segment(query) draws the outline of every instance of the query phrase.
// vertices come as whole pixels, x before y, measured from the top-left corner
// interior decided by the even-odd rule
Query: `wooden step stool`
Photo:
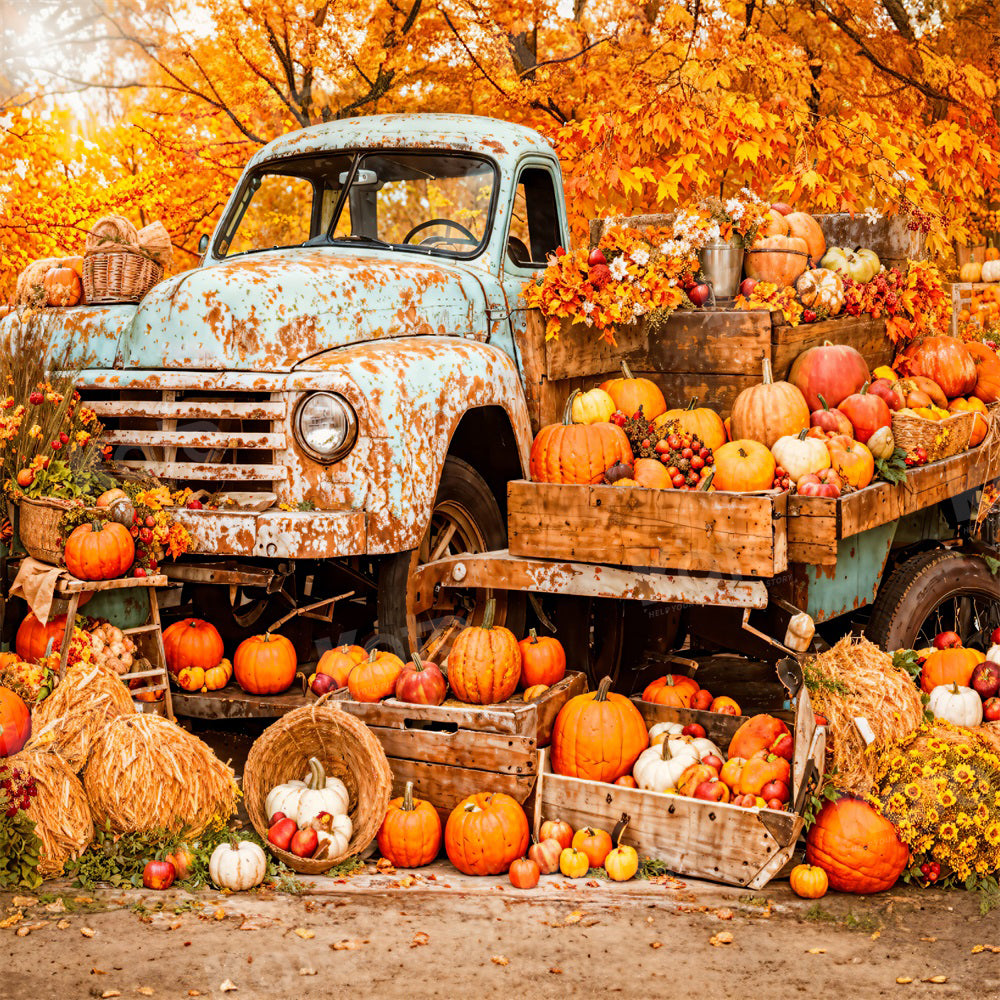
[[[147,590],[150,608],[147,623],[140,626],[121,630],[137,645],[137,651],[152,665],[152,669],[130,672],[119,676],[125,684],[134,679],[149,680],[149,685],[130,690],[138,711],[156,711],[162,706],[166,717],[174,721],[174,717],[156,590],[168,584],[168,578],[163,575],[121,578],[103,581],[83,581],[64,571],[55,589],[55,596],[69,601],[62,644],[59,671],[61,680],[66,670],[73,627],[81,593],[143,588]],[[147,702],[136,700],[134,695],[157,691],[164,691],[162,700]]]

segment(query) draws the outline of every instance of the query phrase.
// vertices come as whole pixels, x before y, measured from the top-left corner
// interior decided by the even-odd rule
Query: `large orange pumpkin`
[[[501,626],[494,626],[495,602],[491,598],[486,605],[482,624],[469,626],[460,632],[454,643],[448,658],[448,680],[452,690],[459,700],[473,704],[496,704],[509,698],[517,688],[521,671],[521,650],[513,633]]]
[[[693,696],[699,689],[699,685],[691,678],[684,675],[667,674],[652,681],[644,690],[642,694],[642,700],[650,702],[682,707],[689,707]]]
[[[519,683],[526,690],[538,685],[550,686],[563,679],[566,672],[566,656],[562,644],[553,637],[548,636],[538,637],[536,629],[531,628],[528,636],[519,642],[521,658],[521,671]]]
[[[163,632],[163,641],[169,672],[176,676],[184,667],[199,667],[206,670],[218,665],[225,655],[223,641],[217,629],[209,622],[196,618],[187,618],[173,624]]]
[[[746,252],[744,269],[747,276],[762,281],[770,282],[780,288],[793,285],[796,280],[809,266],[809,247],[805,240],[792,236],[774,235],[761,238]]]
[[[923,665],[921,673],[921,689],[928,694],[937,686],[956,683],[963,687],[968,687],[975,667],[986,659],[985,655],[977,650],[959,647],[947,649],[936,650],[928,656]]]
[[[748,439],[760,442],[770,449],[779,438],[786,436],[797,436],[800,431],[809,429],[810,423],[810,409],[801,391],[789,382],[773,380],[770,359],[764,358],[762,364],[762,382],[741,391],[734,402],[730,419],[730,435],[733,440]]]
[[[713,484],[717,490],[737,492],[751,492],[768,490],[772,488],[776,466],[775,459],[767,447],[757,441],[745,439],[738,439],[725,444],[716,451]]]
[[[693,436],[697,436],[706,446],[714,451],[727,441],[727,437],[723,419],[713,409],[697,406],[697,398],[693,398],[686,409],[669,409],[653,422],[659,428],[665,428],[674,422],[685,432]]]
[[[399,657],[388,651],[373,649],[367,659],[356,665],[350,672],[347,683],[352,699],[362,702],[375,702],[393,695],[400,675],[404,668],[404,663]]]
[[[297,658],[293,644],[286,637],[276,634],[266,633],[245,639],[237,649],[233,661],[235,678],[240,687],[250,694],[265,695],[282,693],[293,684],[297,668]]]
[[[133,563],[135,552],[134,542],[128,528],[114,521],[81,524],[75,528],[66,540],[64,552],[67,572],[81,580],[96,581],[112,579],[124,576]]]
[[[611,679],[604,677],[597,691],[578,695],[568,701],[557,715],[552,734],[551,751],[551,766],[557,774],[604,782],[613,782],[623,774],[630,773],[638,757],[648,745],[648,733],[642,717],[635,705],[626,697],[609,691]]]
[[[901,373],[931,378],[937,384],[948,398],[964,396],[972,392],[976,387],[978,378],[976,365],[965,345],[957,339],[949,336],[930,336],[914,341],[903,350],[894,363],[894,368]]]
[[[51,641],[51,651],[60,651],[66,626],[66,615],[58,616],[45,625],[30,611],[19,627],[15,638],[15,650],[21,660],[31,662],[39,659],[45,655]]]
[[[325,673],[333,678],[337,689],[347,686],[349,675],[356,665],[368,658],[368,653],[362,646],[345,644],[322,653],[316,667],[316,673]]]
[[[820,261],[826,253],[826,240],[821,228],[813,216],[804,212],[793,212],[784,217],[789,227],[789,236],[793,238],[797,237],[805,242],[810,260],[810,266],[818,267]]]
[[[627,438],[622,428],[610,423],[574,424],[571,420],[571,400],[566,406],[562,422],[543,427],[535,437],[530,451],[530,477],[536,482],[587,484],[603,483],[605,471],[617,462],[633,463],[633,454]]]
[[[449,859],[458,870],[467,875],[497,875],[507,871],[513,861],[525,855],[530,842],[529,826],[524,810],[514,798],[503,793],[478,793],[468,797],[458,804],[449,816],[445,830],[445,848]]]
[[[641,377],[635,378],[624,360],[621,364],[622,377],[605,381],[599,386],[610,395],[617,408],[630,417],[634,415],[641,405],[645,417],[649,420],[654,420],[666,411],[667,407],[662,392],[656,384],[649,379]]]
[[[973,341],[965,344],[966,349],[972,358],[977,370],[977,380],[973,395],[985,403],[990,403],[1000,401],[1000,357],[983,343]]]
[[[11,690],[0,686],[0,758],[16,754],[24,745],[31,734],[31,722],[29,709],[23,700]]]
[[[822,808],[807,835],[806,859],[809,864],[822,868],[827,874],[830,886],[838,891],[863,894],[878,892],[891,888],[906,868],[910,850],[899,838],[895,826],[864,801],[846,797],[828,803]]]
[[[391,801],[377,836],[378,847],[381,854],[397,867],[414,868],[428,864],[436,858],[440,849],[442,837],[441,820],[435,808],[426,800],[414,799],[413,794],[413,781],[408,781],[405,786],[404,795]]]

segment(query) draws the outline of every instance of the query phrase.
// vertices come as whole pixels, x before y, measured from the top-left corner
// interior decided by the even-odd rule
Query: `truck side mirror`
[[[206,233],[199,238],[198,249],[199,254],[204,255],[208,249],[209,243],[209,237]]]

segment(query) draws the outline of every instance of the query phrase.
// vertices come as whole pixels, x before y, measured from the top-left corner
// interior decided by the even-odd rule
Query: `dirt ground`
[[[960,995],[1000,999],[1000,944],[997,911],[981,917],[977,895],[905,888],[870,898],[829,894],[817,903],[800,900],[780,881],[755,894],[685,879],[617,885],[546,877],[537,889],[521,893],[503,879],[467,879],[443,862],[414,876],[365,874],[346,881],[314,880],[301,895],[200,893],[104,890],[88,893],[54,882],[33,902],[0,894],[0,996],[6,1000],[74,1000],[91,997],[220,997],[289,1000],[314,997],[445,998],[466,996],[472,986],[479,995],[536,998],[618,996],[760,1000],[795,996],[859,998]]]

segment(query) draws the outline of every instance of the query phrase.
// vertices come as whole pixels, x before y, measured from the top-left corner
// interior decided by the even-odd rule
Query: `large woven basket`
[[[375,837],[385,817],[392,791],[392,774],[385,754],[378,740],[362,722],[344,711],[326,695],[311,705],[294,710],[266,729],[251,747],[243,774],[243,789],[247,810],[253,826],[271,853],[298,873],[318,875],[363,850]],[[268,818],[265,814],[266,797],[273,787],[289,780],[305,778],[308,771],[308,759],[317,756],[329,776],[342,779],[350,795],[349,814],[353,824],[353,835],[345,853],[336,857],[319,860],[299,857],[267,842]]]
[[[96,251],[85,256],[83,264],[83,278],[86,303],[137,303],[163,277],[164,269],[160,264],[145,254],[123,250],[109,251]]]
[[[892,432],[897,446],[905,450],[909,456],[916,448],[921,446],[926,450],[928,463],[955,455],[968,448],[975,421],[975,412],[968,411],[955,414],[939,421],[897,412],[892,414]]]
[[[63,515],[73,507],[68,502],[50,498],[32,498],[24,497],[19,502],[19,512],[18,529],[22,545],[29,554],[37,560],[61,567],[65,566],[63,545],[60,533],[60,525]]]

